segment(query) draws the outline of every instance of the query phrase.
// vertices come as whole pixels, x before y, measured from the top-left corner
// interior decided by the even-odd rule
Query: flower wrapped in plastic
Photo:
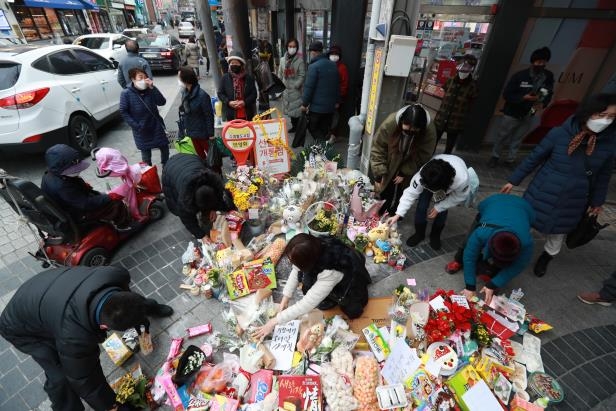
[[[256,195],[262,195],[263,191],[261,189],[268,180],[267,176],[262,171],[255,167],[243,166],[238,166],[236,170],[227,175],[228,180],[224,187],[231,192],[235,206],[241,211],[247,211],[250,207],[250,198]]]

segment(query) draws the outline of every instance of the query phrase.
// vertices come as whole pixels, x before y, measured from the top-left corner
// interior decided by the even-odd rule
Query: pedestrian
[[[179,113],[181,121],[184,127],[184,135],[190,137],[197,154],[201,159],[205,160],[209,149],[209,141],[214,139],[214,115],[210,96],[205,90],[200,87],[197,76],[190,68],[182,67],[178,74],[178,80],[181,86],[181,103],[179,107]]]
[[[302,232],[293,237],[286,246],[283,255],[287,256],[293,266],[291,273],[283,291],[283,296],[277,316],[270,320],[253,334],[254,338],[261,339],[270,334],[276,325],[283,324],[298,318],[316,308],[324,311],[339,305],[342,312],[351,320],[361,316],[368,301],[368,286],[371,282],[371,277],[365,267],[365,257],[355,249],[348,246],[338,239],[332,237],[326,238],[319,238]],[[301,281],[304,296],[300,301],[289,307],[289,302],[298,286]]]
[[[492,297],[496,292],[524,270],[531,261],[533,250],[533,241],[530,229],[535,217],[535,212],[527,201],[520,197],[501,194],[495,194],[482,201],[478,207],[478,213],[463,246],[459,249],[454,258],[446,267],[446,271],[450,274],[454,274],[463,268],[464,274],[465,288],[462,293],[470,300],[476,294],[476,282],[478,277],[486,283],[480,292],[485,294],[485,303],[490,304]]]
[[[286,43],[286,54],[281,58],[278,75],[283,81],[285,88],[283,95],[283,105],[284,113],[290,118],[292,127],[289,132],[294,133],[301,113],[302,99],[302,91],[306,74],[305,69],[305,64],[303,58],[297,54],[298,48],[298,42],[294,37]]]
[[[447,133],[446,147],[444,153],[451,154],[455,146],[458,137],[462,132],[464,128],[468,111],[473,102],[478,95],[478,84],[472,75],[477,63],[476,57],[470,54],[466,54],[463,58],[461,62],[457,67],[457,75],[448,79],[444,87],[445,94],[435,118],[435,125],[437,132],[437,145],[443,134]]]
[[[83,161],[78,151],[66,144],[56,144],[45,151],[45,159],[47,170],[41,180],[41,190],[60,207],[72,216],[76,223],[80,224],[87,223],[101,224],[108,221],[116,230],[121,232],[130,230],[137,227],[131,224],[132,220],[128,208],[118,195],[101,193],[93,189],[91,185],[80,177],[80,173],[89,167],[89,162]]]
[[[235,209],[231,193],[224,189],[224,184],[221,176],[207,167],[200,157],[190,154],[179,153],[172,156],[163,170],[162,177],[163,192],[168,209],[179,218],[189,232],[199,239],[208,235],[211,224],[216,218],[216,211],[227,212]]]
[[[468,169],[464,161],[459,157],[452,155],[443,154],[435,156],[423,166],[413,177],[409,185],[404,191],[400,199],[395,215],[387,219],[390,225],[395,223],[407,213],[416,201],[418,201],[414,219],[415,233],[405,242],[408,246],[413,247],[419,244],[425,237],[428,219],[433,220],[430,236],[430,245],[435,251],[441,248],[440,236],[444,228],[447,217],[447,210],[464,202],[468,197],[470,190]],[[429,211],[431,200],[434,200],[434,205]]]
[[[414,174],[432,157],[436,143],[436,130],[426,109],[420,104],[406,105],[388,116],[378,128],[372,145],[370,159],[370,166],[375,182],[375,189],[381,199],[385,201],[379,212],[380,215],[387,213],[393,216],[397,208],[399,200]]]
[[[199,77],[199,61],[201,57],[199,47],[196,42],[196,37],[193,35],[189,37],[188,41],[185,46],[186,52],[186,65],[195,72],[198,79]]]
[[[132,129],[134,140],[137,147],[141,152],[142,161],[152,166],[152,149],[158,148],[161,153],[161,161],[163,168],[169,157],[169,142],[167,138],[164,122],[158,111],[158,106],[166,105],[166,99],[143,70],[138,68],[133,68],[129,70],[130,85],[122,91],[120,98],[120,112],[123,118]]]
[[[340,86],[338,105],[334,114],[329,132],[329,143],[334,144],[337,136],[340,132],[340,126],[339,122],[340,118],[340,111],[345,101],[348,94],[349,84],[349,78],[348,69],[345,63],[341,60],[342,56],[342,51],[340,46],[336,45],[331,45],[329,52],[329,59],[336,64],[339,76],[339,88]]]
[[[223,115],[226,121],[237,119],[252,120],[256,112],[257,91],[254,77],[247,72],[245,67],[246,63],[244,59],[243,54],[239,51],[233,50],[226,59],[229,65],[229,72],[223,75],[218,91],[218,97],[223,105]]]
[[[603,286],[598,292],[584,292],[577,295],[578,299],[583,302],[590,305],[597,304],[603,306],[611,306],[614,301],[616,301],[616,271],[614,271],[609,278],[604,281]]]
[[[129,406],[118,404],[113,390],[107,382],[100,361],[100,345],[105,339],[108,330],[124,331],[134,327],[140,334],[142,325],[149,332],[149,317],[167,317],[173,315],[173,309],[129,290],[130,276],[127,270],[118,266],[101,266],[97,267],[65,267],[46,270],[34,276],[19,287],[0,316],[0,334],[20,351],[30,356],[44,370],[46,380],[43,387],[51,402],[51,408],[55,410],[80,411],[84,409],[81,398],[94,410],[132,410]]]
[[[533,227],[546,236],[544,250],[536,262],[534,269],[535,276],[541,277],[546,274],[549,262],[559,253],[567,234],[575,228],[585,213],[599,215],[606,198],[616,153],[616,94],[598,94],[591,97],[580,105],[576,113],[565,121],[561,126],[553,128],[540,143],[515,170],[508,179],[508,183],[502,187],[501,192],[509,193],[513,186],[517,186],[529,175],[538,169],[524,193],[524,197],[531,205],[537,214],[537,218]]]
[[[339,96],[340,91],[339,86],[339,77],[337,68],[335,63],[329,60],[323,53],[323,44],[319,41],[315,41],[309,46],[310,58],[310,62],[304,84],[301,111],[309,113],[308,128],[313,138],[318,142],[322,142],[326,141],[334,113],[338,106]]]
[[[129,70],[133,68],[138,68],[145,72],[149,79],[153,79],[151,68],[147,60],[139,56],[139,43],[135,40],[126,40],[125,46],[127,53],[124,57],[121,58],[118,67],[117,79],[122,88],[126,88],[131,82],[129,75]]]
[[[491,157],[488,163],[489,167],[494,167],[498,164],[502,150],[506,144],[510,144],[506,163],[510,165],[514,164],[521,143],[529,127],[536,110],[547,107],[553,95],[554,77],[553,73],[545,68],[551,56],[550,48],[544,47],[533,51],[530,58],[531,66],[514,74],[507,83],[503,93],[505,104],[499,130],[494,143]]]
[[[206,76],[209,76],[210,68],[210,60],[207,51],[207,47],[203,31],[199,38],[199,44],[201,51],[201,55],[204,60],[205,58],[206,64]]]

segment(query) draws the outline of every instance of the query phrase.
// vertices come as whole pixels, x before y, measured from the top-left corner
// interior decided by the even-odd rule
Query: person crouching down
[[[370,276],[365,267],[365,257],[354,249],[347,246],[339,240],[334,238],[320,238],[304,233],[300,233],[291,239],[283,252],[294,266],[283,291],[284,296],[280,304],[278,315],[256,331],[253,336],[261,339],[270,334],[276,325],[285,323],[298,318],[315,308],[326,310],[339,305],[343,313],[351,319],[360,317],[368,301],[368,286],[371,282]],[[300,281],[304,296],[300,301],[289,307],[289,302]]]
[[[497,194],[484,199],[478,206],[478,214],[463,247],[456,253],[454,260],[447,265],[446,271],[452,275],[464,267],[464,274],[465,288],[462,293],[470,300],[476,293],[476,281],[477,277],[485,281],[485,285],[481,291],[485,296],[485,301],[489,304],[495,291],[503,287],[526,268],[531,260],[533,252],[533,241],[530,231],[531,225],[535,218],[535,213],[530,205],[525,199],[511,195]]]
[[[447,210],[462,203],[467,199],[470,190],[469,181],[469,174],[466,164],[460,157],[444,154],[435,156],[421,168],[419,172],[414,175],[409,186],[404,190],[395,215],[387,220],[388,224],[393,224],[405,215],[418,198],[418,203],[415,215],[415,234],[408,239],[406,244],[411,247],[418,245],[425,237],[428,219],[434,219],[430,236],[430,245],[435,251],[441,248],[440,236],[444,228],[447,217]],[[432,198],[434,202],[434,207],[428,211]]]

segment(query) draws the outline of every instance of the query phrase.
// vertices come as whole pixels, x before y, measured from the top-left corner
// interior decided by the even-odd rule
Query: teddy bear
[[[388,239],[389,235],[389,226],[385,223],[381,223],[376,227],[372,229],[368,232],[368,237],[371,243],[376,243],[377,240],[382,240],[384,241]]]
[[[378,264],[382,263],[386,263],[388,258],[387,257],[386,253],[378,247],[373,247],[374,259],[373,258],[374,263]]]
[[[298,231],[300,227],[300,221],[302,216],[302,212],[300,207],[293,205],[289,205],[284,209],[282,223],[281,232],[286,233],[292,230]]]

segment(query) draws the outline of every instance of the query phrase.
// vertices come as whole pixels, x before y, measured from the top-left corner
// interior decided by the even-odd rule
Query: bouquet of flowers
[[[265,182],[266,178],[263,172],[257,168],[246,166],[240,166],[234,171],[227,176],[228,180],[224,187],[231,192],[235,206],[241,211],[247,211],[250,207],[251,202],[250,201],[251,197],[256,196]]]
[[[116,401],[121,404],[125,404],[137,408],[145,409],[148,405],[147,403],[146,390],[147,384],[148,382],[144,375],[140,375],[135,378],[131,373],[127,373],[117,381],[114,385],[116,388]]]
[[[318,169],[325,170],[325,163],[331,161],[336,163],[338,168],[342,168],[342,160],[340,154],[336,153],[333,146],[326,142],[324,143],[318,143],[304,149],[297,154],[291,165],[290,175],[295,176],[307,167]]]
[[[305,214],[308,228],[311,234],[317,236],[335,235],[338,231],[339,227],[338,219],[339,215],[335,206],[327,202],[318,202],[311,205],[308,209]]]
[[[456,330],[465,331],[470,331],[475,321],[475,315],[473,307],[470,303],[468,308],[451,301],[450,296],[456,293],[452,290],[446,291],[442,289],[438,289],[430,298],[430,300],[440,296],[444,299],[444,304],[447,310],[441,310],[437,311],[431,310],[429,319],[424,328],[429,344],[446,339]]]

